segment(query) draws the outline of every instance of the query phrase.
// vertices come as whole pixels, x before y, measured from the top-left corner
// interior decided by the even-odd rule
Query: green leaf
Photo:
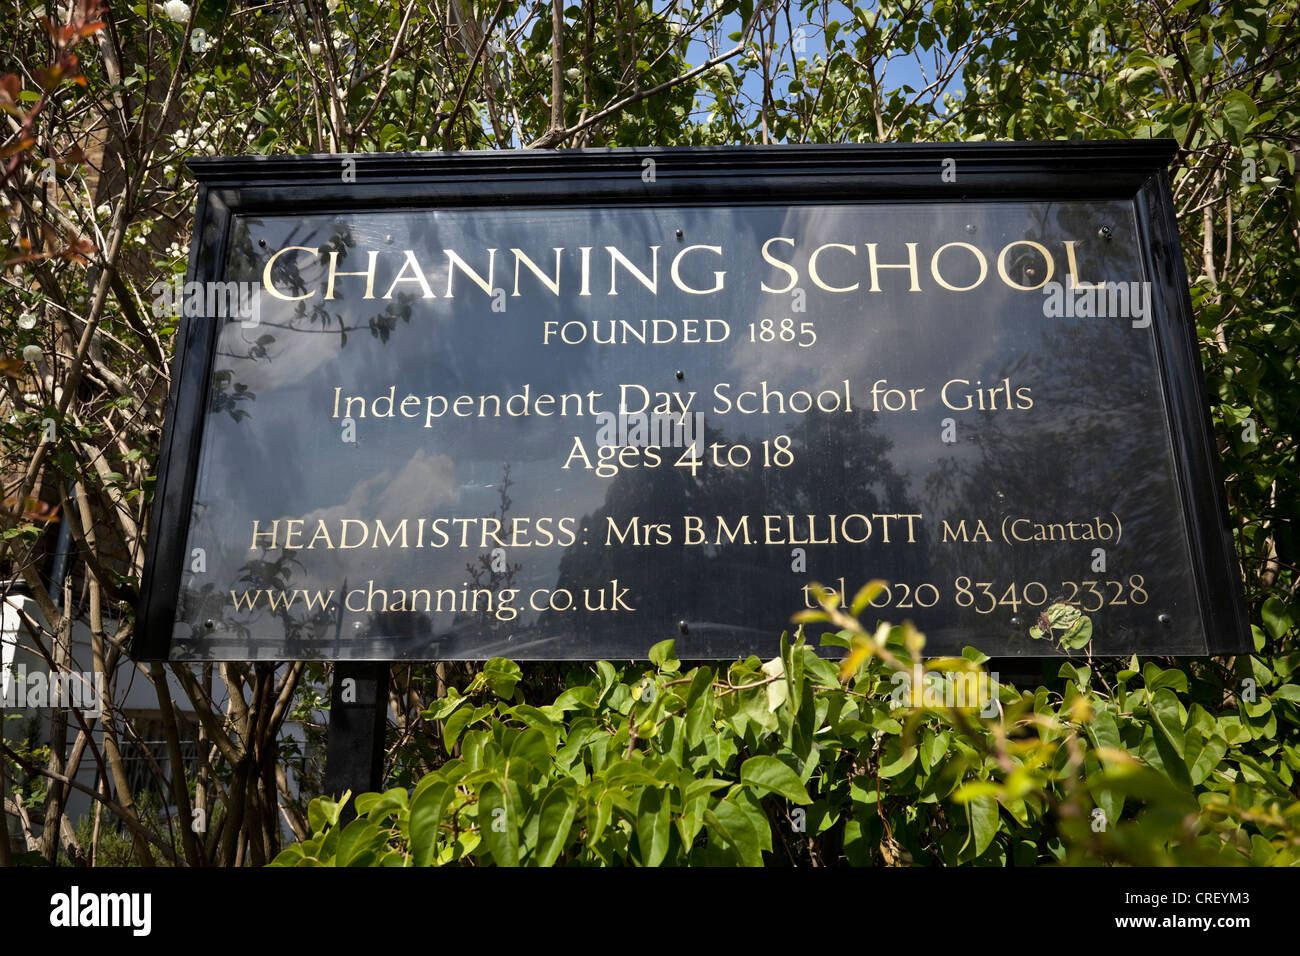
[[[533,862],[540,867],[551,867],[565,850],[577,809],[577,798],[565,789],[557,787],[549,790],[543,799],[539,813],[540,818],[538,843]]]
[[[879,776],[886,779],[900,775],[910,767],[917,757],[917,748],[913,746],[904,747],[900,739],[893,738],[887,741],[882,755]]]
[[[636,830],[643,866],[657,866],[662,863],[668,851],[671,826],[670,804],[665,790],[657,787],[645,787],[641,792],[637,807]]]
[[[619,759],[611,764],[603,775],[603,781],[607,787],[640,787],[644,786],[655,787],[662,783],[639,761]]]
[[[1124,749],[1114,714],[1110,709],[1103,708],[1097,710],[1094,714],[1093,719],[1085,724],[1085,731],[1092,740],[1094,747],[1120,750]]]
[[[650,650],[648,656],[651,663],[662,670],[675,671],[679,669],[680,664],[675,655],[675,639],[668,639],[655,644]]]
[[[922,767],[928,772],[938,763],[940,759],[947,751],[950,737],[947,732],[934,733],[927,730],[919,750]]]
[[[857,592],[851,604],[850,614],[854,617],[859,617],[869,607],[876,597],[883,593],[887,586],[884,581],[876,579],[868,582]]]
[[[456,792],[455,787],[445,782],[436,782],[422,789],[418,789],[410,808],[409,821],[410,837],[409,841],[412,854],[412,865],[418,867],[431,866],[437,850],[438,829]]]
[[[354,803],[358,816],[367,816],[377,820],[388,813],[405,809],[408,803],[408,795],[406,790],[402,788],[393,788],[381,794],[375,793],[365,793],[358,795]]]
[[[1196,804],[1188,792],[1175,786],[1167,775],[1141,765],[1113,765],[1102,772],[1088,777],[1088,787],[1096,794],[1101,791],[1112,790],[1118,794],[1161,807],[1169,812],[1179,814],[1195,812]]]
[[[1197,76],[1189,77],[1189,81],[1198,82],[1200,77],[1212,73],[1213,69],[1214,49],[1214,42],[1202,43],[1190,42],[1187,46],[1188,61]]]
[[[693,780],[686,786],[682,801],[683,808],[681,815],[676,819],[682,844],[687,847],[691,846],[705,821],[705,812],[708,808],[712,791],[729,785],[726,781],[710,777]]]
[[[1086,666],[1079,667],[1068,661],[1062,664],[1058,676],[1070,679],[1076,683],[1081,691],[1086,691],[1090,677],[1091,669]]]
[[[991,799],[1004,792],[1004,788],[998,783],[988,780],[972,780],[961,784],[953,794],[952,798],[956,803],[963,804],[986,798]]]
[[[444,720],[461,707],[469,704],[469,698],[461,696],[455,688],[449,688],[447,696],[433,702],[425,711],[423,715],[427,720]]]
[[[478,821],[480,838],[499,867],[518,867],[520,858],[518,807],[514,806],[509,789],[494,782],[488,782],[479,790]]]
[[[1247,94],[1240,90],[1231,90],[1222,98],[1224,118],[1236,134],[1235,140],[1239,142],[1249,128],[1251,122],[1257,114],[1257,109],[1255,103]]]
[[[1106,787],[1100,779],[1101,771],[1094,770],[1086,775],[1089,786],[1092,790],[1095,804],[1100,808],[1105,815],[1106,820],[1114,822],[1121,819],[1124,805],[1124,795]]]
[[[335,851],[335,865],[340,867],[355,866],[359,867],[372,866],[377,860],[380,850],[385,844],[378,825],[368,820],[356,819],[346,826],[340,835]]]
[[[970,816],[971,832],[974,839],[974,856],[979,857],[989,848],[999,828],[999,807],[997,801],[991,796],[981,796],[970,801],[967,806]]]
[[[720,836],[738,855],[743,866],[750,867],[759,867],[763,866],[762,853],[762,837],[759,830],[760,824],[765,831],[768,826],[765,819],[757,824],[748,807],[744,806],[733,791],[726,800],[719,802],[714,809],[706,811],[705,818],[712,832]]]
[[[522,671],[516,663],[505,658],[498,657],[490,660],[485,664],[482,672],[492,692],[502,699],[508,699],[513,696],[516,685],[522,678]]]
[[[595,687],[588,685],[568,688],[558,696],[551,706],[556,711],[562,714],[572,710],[583,709],[594,709],[597,695]]]
[[[347,791],[338,802],[326,797],[319,797],[312,800],[308,808],[308,818],[311,829],[318,833],[328,827],[335,827],[338,823],[343,807],[351,796],[351,791]]]
[[[1169,688],[1185,693],[1189,689],[1186,674],[1174,667],[1163,671],[1153,663],[1149,662],[1143,667],[1143,678],[1148,691],[1153,693],[1160,688]]]
[[[1153,721],[1155,743],[1165,770],[1174,781],[1190,788],[1191,780],[1184,758],[1184,743],[1179,704],[1173,692],[1163,687],[1152,696],[1150,711]]]
[[[1267,638],[1263,629],[1256,625],[1251,625],[1251,632],[1253,645],[1255,652],[1260,652],[1264,650]]]
[[[443,723],[443,737],[444,747],[450,752],[455,746],[463,731],[471,724],[493,712],[494,708],[490,705],[481,708],[463,707],[453,712]]]
[[[1205,740],[1199,751],[1194,757],[1189,773],[1191,784],[1198,786],[1204,782],[1221,762],[1227,752],[1228,744],[1222,737],[1215,735]]]
[[[1086,647],[1092,639],[1093,628],[1092,621],[1084,615],[1064,634],[1060,640],[1061,645],[1072,650],[1077,650]]]
[[[685,733],[688,744],[693,747],[698,745],[702,740],[713,719],[713,705],[714,699],[712,690],[713,670],[706,665],[695,670],[687,695],[687,708],[685,724]]]
[[[812,802],[797,773],[775,757],[764,755],[748,758],[742,765],[740,777],[742,784],[763,792],[775,793],[795,803],[806,804]]]
[[[305,866],[304,859],[304,847],[307,843],[290,845],[280,852],[267,866],[272,867],[284,867]]]
[[[607,792],[602,794],[588,814],[587,819],[588,832],[587,843],[588,847],[595,847],[600,840],[608,826],[612,816],[614,796]]]
[[[545,774],[551,769],[552,761],[552,754],[549,748],[546,736],[539,730],[532,728],[528,728],[518,734],[510,748],[509,755],[511,759],[520,759],[536,767],[541,774]]]
[[[789,684],[785,671],[783,658],[777,657],[764,663],[761,669],[768,678],[779,678],[766,685],[767,704],[769,712],[775,712],[787,701]]]
[[[848,649],[852,643],[852,638],[847,631],[836,633],[824,632],[820,637],[819,642],[819,646],[828,647],[838,647]]]
[[[1265,629],[1270,637],[1275,641],[1279,640],[1294,627],[1294,620],[1290,615],[1285,604],[1279,598],[1273,597],[1265,601],[1261,609],[1261,615]]]
[[[542,710],[522,703],[511,709],[511,713],[522,720],[531,728],[543,735],[548,753],[548,759],[543,763],[538,764],[540,770],[544,773],[549,765],[549,756],[554,754],[559,745],[559,738],[563,728],[562,722],[555,719]]]

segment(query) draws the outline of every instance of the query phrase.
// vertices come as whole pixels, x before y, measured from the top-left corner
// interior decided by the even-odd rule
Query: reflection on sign
[[[669,636],[683,659],[772,653],[793,612],[812,605],[810,581],[850,593],[872,577],[890,582],[868,614],[916,621],[935,652],[975,645],[991,655],[1070,651],[1192,653],[1205,651],[1153,330],[1160,317],[1144,265],[1132,201],[881,204],[436,209],[234,218],[224,278],[259,286],[257,308],[226,316],[217,334],[186,553],[205,556],[184,574],[171,651],[174,658],[632,658]]]

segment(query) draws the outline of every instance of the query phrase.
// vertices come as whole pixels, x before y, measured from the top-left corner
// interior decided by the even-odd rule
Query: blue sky
[[[797,53],[788,47],[784,51],[786,60],[805,58],[810,64],[818,57],[824,57],[826,52],[826,40],[821,24],[804,20],[801,10],[791,10],[789,22],[796,34],[801,30],[805,49]],[[920,62],[915,57],[899,57],[890,61],[882,78],[881,87],[882,95],[903,86],[920,89],[927,85]],[[828,20],[838,20],[843,26],[839,36],[850,44],[857,28],[851,6],[843,3],[831,3],[828,9]],[[750,71],[741,87],[744,94],[756,103],[761,101],[761,80],[756,71]],[[719,43],[724,50],[735,44],[727,37],[741,29],[742,24],[738,15],[734,14],[725,19]],[[704,40],[696,39],[690,43],[689,62],[694,66],[707,60],[711,54]],[[783,20],[777,27],[777,45],[789,40],[790,33]],[[788,75],[778,81],[773,95],[779,98],[785,95]],[[947,91],[959,95],[963,89],[959,75]],[[862,4],[869,10],[875,10],[876,4]],[[708,100],[702,97],[701,108],[707,108]]]

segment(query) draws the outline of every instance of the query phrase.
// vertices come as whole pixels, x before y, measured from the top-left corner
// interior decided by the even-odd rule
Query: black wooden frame
[[[786,201],[794,202],[893,201],[956,203],[968,201],[1134,200],[1144,263],[1153,284],[1155,336],[1184,519],[1189,532],[1199,610],[1212,654],[1249,652],[1252,642],[1210,422],[1192,310],[1166,168],[1177,152],[1174,140],[1105,141],[704,147],[208,158],[188,162],[200,185],[187,281],[222,281],[234,215],[324,213],[395,208],[585,204],[659,206]],[[202,318],[184,318],[178,329],[132,652],[140,660],[167,660],[181,578],[218,323]]]

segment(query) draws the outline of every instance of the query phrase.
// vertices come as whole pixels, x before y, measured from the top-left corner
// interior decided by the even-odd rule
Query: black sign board
[[[1208,420],[1190,304],[1166,175],[1173,141],[545,151],[194,160],[200,190],[188,285],[155,291],[182,314],[139,616],[138,656],[177,659],[630,659],[672,636],[683,659],[771,655],[814,580],[851,594],[872,577],[889,582],[870,617],[919,625],[933,653],[974,645],[992,655],[1208,653],[1246,651],[1249,639]]]

